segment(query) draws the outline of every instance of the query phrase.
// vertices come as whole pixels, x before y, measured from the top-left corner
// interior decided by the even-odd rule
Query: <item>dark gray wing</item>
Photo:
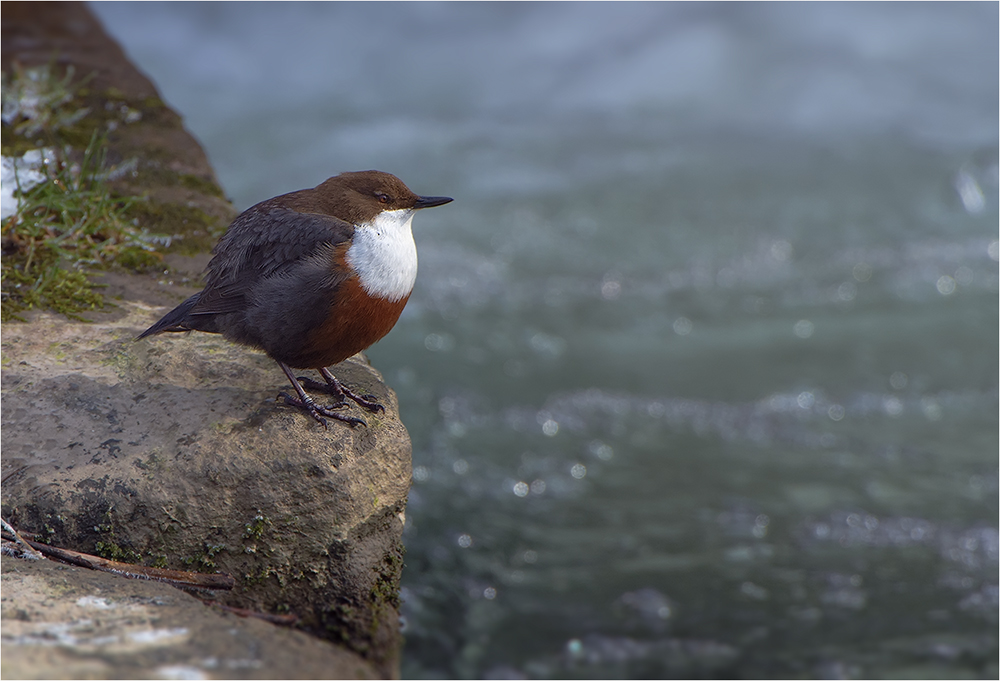
[[[194,316],[227,314],[245,309],[247,295],[257,283],[286,271],[322,248],[330,249],[350,239],[354,231],[353,225],[330,216],[312,213],[302,213],[268,202],[263,202],[242,213],[231,225],[214,250],[215,255],[209,264],[206,285],[199,298],[187,314]]]

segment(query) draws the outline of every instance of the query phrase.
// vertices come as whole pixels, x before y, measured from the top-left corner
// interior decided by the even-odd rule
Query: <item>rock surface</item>
[[[157,277],[110,272],[102,277],[115,306],[107,313],[89,313],[90,324],[43,312],[27,313],[28,323],[4,323],[2,337],[2,512],[6,521],[52,545],[125,561],[183,570],[230,573],[238,583],[232,592],[214,594],[221,603],[253,610],[299,615],[302,629],[342,645],[365,658],[379,676],[398,676],[398,583],[402,567],[401,531],[411,472],[409,437],[398,417],[395,395],[360,355],[332,369],[350,388],[375,395],[387,412],[373,415],[352,405],[349,413],[367,420],[367,426],[352,427],[332,420],[326,430],[302,412],[275,403],[275,394],[290,387],[274,361],[209,334],[170,334],[136,342],[132,338],[190,293],[208,255],[167,257],[169,269]],[[81,4],[66,3],[13,3],[4,6],[4,63],[46,61],[58,47],[60,62],[101,69],[97,83],[126,92],[155,92]],[[173,168],[170,181],[149,190],[163,205],[195,203],[216,214],[233,212],[218,196],[211,170],[201,151],[172,114],[142,119],[145,127],[111,140],[120,156],[139,152],[147,142],[161,160],[137,164],[137,182],[147,181],[157,167]],[[7,573],[11,558],[4,558],[4,669],[22,669],[17,645],[9,652],[8,607],[18,613],[26,568]],[[71,568],[59,574],[68,584],[92,578],[85,569]],[[210,182],[215,192],[200,191],[197,183],[175,180],[196,176]],[[191,635],[185,641],[203,651],[203,638]],[[98,666],[92,678],[120,674]],[[288,666],[278,676],[301,675]]]
[[[2,560],[2,597],[0,604],[3,627],[1,674],[4,679],[86,678],[262,679],[285,678],[379,678],[373,667],[360,656],[298,631],[277,627],[257,619],[243,618],[205,605],[196,598],[157,582],[124,579],[113,575],[60,565],[49,561],[25,561],[4,556]]]
[[[3,516],[18,529],[35,533],[47,543],[109,558],[186,570],[223,571],[238,579],[237,589],[218,598],[230,605],[271,612],[293,612],[301,617],[303,626],[321,636],[337,639],[393,670],[398,642],[397,592],[402,562],[401,534],[410,470],[410,442],[396,412],[395,396],[364,361],[354,358],[336,368],[340,379],[363,392],[374,394],[386,407],[386,414],[355,413],[369,425],[354,427],[331,421],[327,430],[302,413],[274,402],[284,378],[270,359],[209,334],[173,335],[135,342],[131,339],[157,316],[142,304],[122,301],[129,314],[111,323],[78,323],[39,312],[30,324],[5,324],[2,340]]]

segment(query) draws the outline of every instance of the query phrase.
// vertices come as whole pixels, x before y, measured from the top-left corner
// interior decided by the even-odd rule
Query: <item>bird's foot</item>
[[[346,406],[346,401],[342,401],[338,404],[327,406],[316,404],[310,397],[306,396],[302,399],[296,398],[285,392],[281,392],[277,396],[282,399],[284,404],[302,409],[308,413],[318,422],[327,429],[327,423],[323,416],[329,417],[339,421],[347,423],[352,426],[359,425],[367,425],[365,421],[358,418],[337,413],[334,409],[340,408]]]
[[[352,391],[341,383],[327,371],[321,371],[327,380],[323,382],[316,381],[305,377],[296,377],[306,390],[322,392],[332,395],[343,403],[347,397],[357,404],[373,413],[385,412],[384,406],[378,402],[374,395],[360,395]]]

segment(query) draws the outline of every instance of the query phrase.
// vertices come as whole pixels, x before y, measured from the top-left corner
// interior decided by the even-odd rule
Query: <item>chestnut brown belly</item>
[[[394,326],[407,302],[409,295],[395,302],[369,296],[361,287],[356,277],[351,277],[339,286],[325,321],[315,330],[308,334],[305,346],[294,360],[287,363],[296,368],[322,368],[338,363],[367,348],[385,336]]]

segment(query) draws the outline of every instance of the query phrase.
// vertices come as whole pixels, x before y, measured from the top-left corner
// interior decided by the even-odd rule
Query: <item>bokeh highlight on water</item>
[[[339,171],[376,168],[396,173],[418,193],[454,195],[456,203],[414,221],[421,262],[417,288],[398,326],[369,355],[396,391],[414,444],[414,477],[405,530],[405,677],[997,677],[998,245],[997,241],[998,11],[996,4],[217,4],[97,3],[95,10],[201,139],[237,207],[316,183]]]

